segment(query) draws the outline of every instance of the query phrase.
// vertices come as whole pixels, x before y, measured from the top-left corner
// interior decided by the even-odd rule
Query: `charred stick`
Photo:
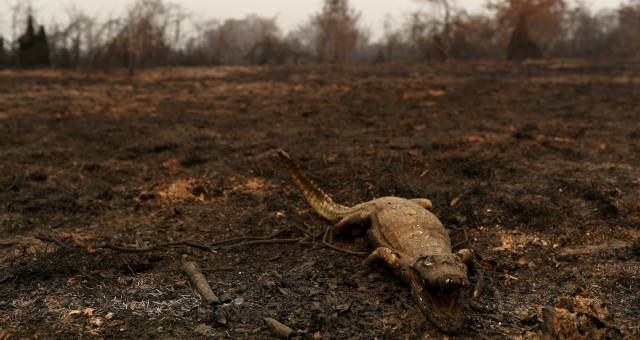
[[[198,292],[202,295],[209,304],[216,303],[220,303],[219,299],[213,292],[208,282],[200,270],[195,262],[191,261],[185,261],[182,266],[183,271],[186,273]]]
[[[50,237],[45,235],[35,235],[34,237],[42,241],[46,242],[50,242],[54,243],[60,247],[60,248],[67,249],[70,247],[68,246],[61,241],[54,237]]]
[[[294,335],[294,331],[289,327],[285,325],[274,319],[265,317],[264,319],[265,323],[274,336],[283,339],[287,339]]]

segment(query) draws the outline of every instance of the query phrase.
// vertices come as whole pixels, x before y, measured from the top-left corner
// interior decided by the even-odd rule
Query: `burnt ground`
[[[0,338],[193,338],[270,338],[262,317],[273,317],[308,338],[424,338],[444,336],[422,316],[408,289],[385,268],[365,268],[363,259],[304,238],[303,228],[316,235],[329,225],[309,209],[284,171],[269,156],[269,149],[284,147],[338,203],[352,204],[387,195],[431,198],[437,215],[449,229],[455,248],[472,247],[485,273],[478,298],[465,294],[465,327],[454,338],[535,338],[560,332],[547,314],[555,306],[582,320],[576,336],[639,337],[640,293],[640,113],[640,63],[621,60],[612,62],[471,63],[183,69],[145,71],[131,78],[114,74],[90,75],[52,71],[0,71]],[[270,235],[281,230],[276,239],[294,239],[290,242],[219,247],[212,252],[187,245],[175,245],[132,253],[107,247],[112,246],[143,250],[164,243],[188,240],[207,245],[222,240]],[[181,269],[181,258],[196,259],[223,305],[207,306]],[[369,250],[362,237],[336,240],[335,245],[357,251]],[[568,308],[565,300],[579,298],[603,304],[588,311]]]

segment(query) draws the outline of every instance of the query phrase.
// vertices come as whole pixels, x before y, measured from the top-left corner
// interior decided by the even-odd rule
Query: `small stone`
[[[215,313],[215,320],[218,324],[225,325],[227,324],[227,315],[226,310],[222,309],[218,309]]]
[[[232,301],[233,299],[231,295],[227,293],[222,293],[219,298],[222,303],[227,303]]]
[[[200,307],[197,308],[197,313],[202,316],[204,316],[208,315],[213,311],[209,308],[208,308],[200,306]]]
[[[203,324],[199,324],[195,329],[195,332],[201,335],[209,335],[212,329],[212,327],[206,324],[202,323]]]
[[[265,288],[270,289],[274,288],[276,284],[275,281],[267,279],[263,281],[263,286],[264,284]]]

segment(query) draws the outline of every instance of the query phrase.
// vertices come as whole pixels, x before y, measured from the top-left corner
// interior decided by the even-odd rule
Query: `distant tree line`
[[[455,0],[414,0],[425,3],[424,10],[412,14],[400,22],[389,19],[384,23],[380,41],[371,41],[369,32],[361,26],[360,13],[346,0],[326,0],[318,12],[293,31],[284,34],[277,25],[276,19],[250,15],[242,19],[212,20],[197,22],[179,5],[162,0],[137,0],[122,17],[98,20],[76,9],[68,10],[66,22],[49,23],[47,27],[36,25],[37,17],[29,7],[13,6],[12,19],[13,38],[0,37],[0,68],[14,67],[19,68],[45,67],[95,69],[125,68],[132,72],[136,69],[171,65],[223,65],[364,62],[403,60],[475,60],[479,59],[574,58],[639,57],[640,53],[640,2],[632,2],[610,10],[593,13],[582,5],[569,6],[564,0],[487,0],[487,14],[471,14],[456,5]],[[23,18],[23,29],[17,18]]]

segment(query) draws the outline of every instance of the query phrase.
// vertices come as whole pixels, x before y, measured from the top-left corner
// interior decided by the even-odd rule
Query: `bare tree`
[[[321,61],[336,62],[343,62],[347,60],[354,51],[361,36],[361,31],[357,28],[360,17],[350,6],[348,0],[325,0],[322,11],[313,17],[312,22],[316,29],[317,36],[316,41],[316,54]]]
[[[98,64],[104,67],[114,66],[128,68],[130,75],[135,69],[156,66],[167,65],[170,61],[171,52],[181,40],[181,28],[186,15],[180,6],[160,0],[137,0],[128,10],[124,19],[118,20],[110,20],[102,27],[101,34],[114,35],[105,42],[101,52],[93,54],[93,64]]]
[[[431,40],[429,44],[432,50],[428,53],[431,57],[435,56],[439,59],[447,59],[451,56],[449,50],[451,42],[451,29],[452,17],[454,16],[455,4],[455,0],[414,0],[414,1],[426,3],[433,5],[442,10],[442,18],[439,22],[435,22],[437,25],[437,31],[431,33],[429,39]]]
[[[0,69],[4,68],[8,66],[8,60],[7,51],[5,48],[4,38],[1,35],[0,38]]]
[[[407,57],[407,52],[406,43],[401,30],[393,28],[393,20],[388,14],[385,18],[383,25],[383,35],[382,48],[379,52],[382,58],[386,60],[390,60],[397,59],[401,57]]]
[[[542,52],[536,43],[534,43],[529,34],[529,27],[527,23],[527,15],[525,12],[521,12],[515,28],[511,37],[507,50],[507,58],[511,60],[521,60],[529,58],[537,59],[542,57]]]
[[[608,33],[612,31],[617,25],[617,18],[611,14],[597,16],[591,14],[589,10],[581,6],[578,6],[567,13],[565,22],[566,32],[565,42],[561,49],[554,51],[556,56],[569,57],[573,58],[580,57],[597,57],[604,56],[610,49],[607,41]]]
[[[107,39],[96,18],[92,18],[82,11],[75,7],[70,7],[66,9],[67,18],[66,22],[52,24],[49,28],[49,41],[52,54],[52,65],[60,67],[77,67],[87,63],[91,58],[93,54],[98,53]]]
[[[615,46],[613,52],[614,55],[620,57],[627,57],[631,56],[636,57],[640,55],[640,2],[636,2],[635,4],[629,4],[623,5],[617,10],[618,26],[615,32]]]
[[[278,54],[277,50],[285,46],[281,45],[280,31],[274,18],[266,18],[255,15],[249,15],[242,19],[227,19],[221,25],[216,21],[209,21],[198,25],[198,38],[191,40],[188,49],[196,52],[208,60],[209,64],[270,63],[277,62],[281,59],[277,57],[272,60],[270,54]]]
[[[521,46],[526,49],[526,46],[532,47],[531,43],[541,47],[539,49],[545,51],[554,49],[556,44],[561,43],[565,36],[564,32],[563,20],[565,16],[566,4],[565,0],[489,0],[488,7],[495,11],[496,19],[503,29],[504,35],[512,28],[514,28],[509,40],[511,46]],[[528,41],[530,43],[514,44],[514,40],[521,41]],[[530,49],[529,52],[534,52],[534,49]],[[535,54],[530,57],[536,57]]]

